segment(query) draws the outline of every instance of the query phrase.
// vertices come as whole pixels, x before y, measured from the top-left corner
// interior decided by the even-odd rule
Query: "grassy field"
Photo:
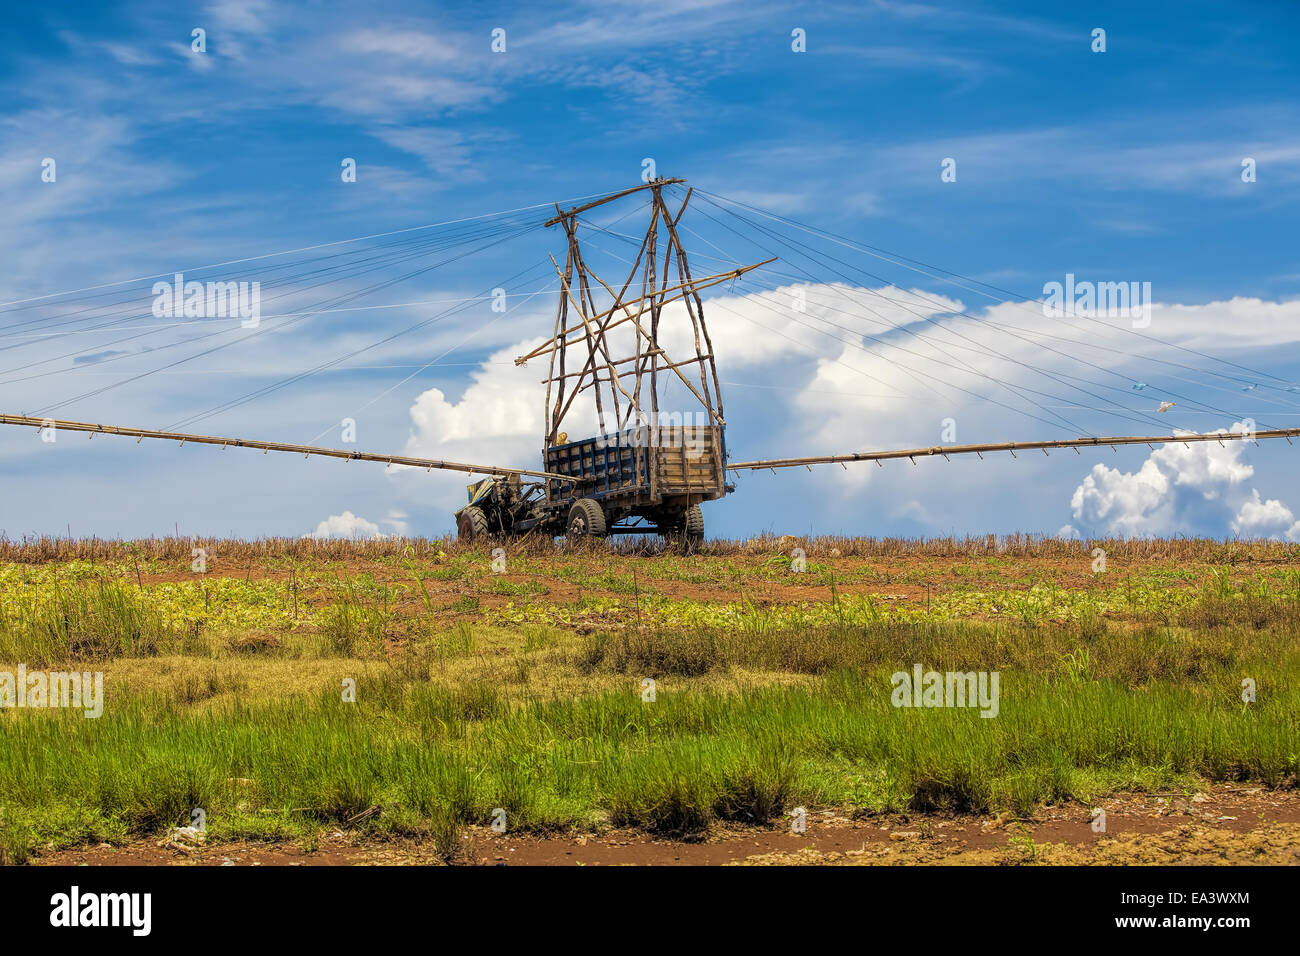
[[[258,838],[313,843],[326,829],[424,836],[453,856],[462,826],[487,824],[499,808],[509,828],[536,832],[628,826],[682,838],[703,834],[717,821],[768,823],[799,806],[867,815],[932,810],[1032,813],[1037,806],[1125,791],[1192,790],[1207,781],[1244,780],[1294,788],[1300,768],[1300,547],[1273,542],[1153,541],[1074,542],[1024,538],[925,541],[766,538],[710,544],[690,555],[631,540],[566,549],[539,540],[507,544],[504,570],[489,551],[448,541],[0,541],[0,669],[104,671],[105,709],[97,720],[68,709],[0,709],[0,857],[20,863],[43,848],[130,840],[187,825],[202,807],[210,841]],[[895,708],[891,673],[924,670],[1000,673],[1000,708],[992,720],[968,708]],[[1253,703],[1241,699],[1245,678],[1257,688]]]

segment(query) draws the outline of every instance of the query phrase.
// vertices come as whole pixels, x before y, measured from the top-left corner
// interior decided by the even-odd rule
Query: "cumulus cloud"
[[[384,537],[377,524],[345,510],[341,515],[332,515],[320,522],[314,532],[305,537],[319,539],[337,538],[358,539],[372,539]]]
[[[886,333],[946,310],[961,308],[961,302],[892,287],[871,291],[838,284],[784,286],[766,291],[715,297],[706,304],[713,349],[725,371],[743,373],[748,370],[773,387],[803,393],[790,352],[810,366],[815,380],[810,393],[795,395],[795,404],[819,424],[810,431],[832,443],[843,438],[844,423],[838,415],[860,422],[866,407],[882,422],[907,395],[894,386],[899,373],[886,371],[889,381],[863,382],[860,371],[841,362],[855,336],[830,325],[847,308],[865,309],[876,329]],[[412,427],[405,451],[411,456],[443,458],[475,463],[536,467],[544,421],[546,355],[536,358],[520,370],[512,360],[547,341],[538,336],[492,353],[471,375],[470,383],[456,400],[438,387],[421,393],[409,409]],[[678,300],[664,308],[659,341],[671,359],[681,362],[694,354],[694,333],[686,308]],[[700,410],[697,400],[674,375],[660,373],[660,411],[692,415]],[[593,435],[600,431],[590,391],[573,402],[562,427],[573,437]],[[635,329],[627,322],[607,334],[611,355],[633,354]],[[856,405],[837,402],[839,388],[847,389]],[[799,301],[798,322],[789,321],[794,301]],[[862,405],[864,388],[879,394]],[[610,401],[608,387],[603,385],[608,417]],[[699,376],[695,368],[686,368],[689,379]]]
[[[705,306],[725,397],[732,460],[1078,435],[1204,431],[1234,420],[1190,399],[1157,413],[1168,393],[1186,394],[1187,380],[1167,378],[1135,351],[1131,329],[1048,320],[1035,302],[1001,302],[975,312],[960,301],[917,289],[808,283],[709,298]],[[870,513],[904,530],[946,529],[1033,528],[1025,521],[1046,522],[1072,487],[1072,521],[1058,532],[1064,536],[1193,534],[1290,535],[1296,522],[1284,503],[1254,494],[1245,443],[1225,442],[1162,445],[1136,468],[1127,449],[1111,464],[1099,464],[1080,483],[1069,456],[931,460],[880,468],[861,465],[780,474],[783,499],[816,502],[835,522],[859,513],[866,486],[880,503]],[[546,357],[518,369],[511,360],[545,340],[534,337],[494,351],[473,373],[461,393],[429,388],[411,405],[408,454],[486,464],[538,467]],[[1248,303],[1237,300],[1195,306],[1155,305],[1160,334],[1196,342],[1206,327],[1238,316]],[[1267,304],[1255,321],[1274,345],[1296,340],[1300,301]],[[692,327],[679,302],[664,309],[660,342],[678,362],[694,352]],[[575,404],[564,426],[571,436],[597,434],[593,404],[587,392]],[[672,375],[661,377],[661,409],[693,412],[696,400]],[[1212,380],[1205,401],[1258,404],[1260,393]],[[1008,482],[1037,491],[1020,497],[1030,512],[1006,513]],[[435,493],[440,508],[461,503],[464,493],[450,483]],[[611,334],[613,353],[631,352],[632,342]],[[1245,404],[1236,419],[1254,410]]]
[[[409,411],[412,429],[406,445],[406,454],[417,457],[459,458],[468,462],[509,465],[518,464],[537,455],[543,426],[544,385],[537,381],[543,375],[531,373],[546,366],[540,363],[520,369],[513,365],[513,358],[542,344],[543,338],[535,338],[493,353],[471,375],[471,380],[457,401],[451,400],[441,388],[429,388],[416,398]]]
[[[1128,537],[1168,533],[1175,529],[1175,501],[1170,492],[1171,480],[1154,459],[1154,453],[1136,473],[1125,473],[1098,463],[1073,493],[1070,506],[1075,520],[1091,528],[1102,529],[1109,535]]]
[[[1233,532],[1244,537],[1284,537],[1290,540],[1300,540],[1300,522],[1297,522],[1291,509],[1277,499],[1262,500],[1258,489],[1252,489],[1251,496],[1241,504],[1239,511],[1232,521],[1231,525]]]
[[[1277,499],[1262,499],[1258,489],[1246,487],[1255,469],[1242,459],[1250,443],[1238,439],[1221,442],[1167,443],[1153,450],[1137,471],[1125,472],[1098,463],[1075,490],[1070,501],[1073,520],[1093,534],[1120,537],[1164,536],[1179,533],[1212,534],[1300,539],[1300,525],[1290,508]],[[1241,422],[1222,430],[1217,433],[1241,432]]]
[[[409,408],[411,427],[404,450],[406,455],[476,464],[538,469],[544,417],[546,358],[536,359],[521,369],[512,360],[546,341],[542,338],[532,338],[492,353],[471,375],[469,384],[456,400],[437,387],[424,390]],[[564,426],[573,437],[595,435],[597,428],[591,400],[576,400]],[[431,492],[427,483],[420,483],[421,497],[447,511],[464,503],[463,489],[449,483],[436,485]],[[392,468],[394,477],[420,476],[418,469]]]

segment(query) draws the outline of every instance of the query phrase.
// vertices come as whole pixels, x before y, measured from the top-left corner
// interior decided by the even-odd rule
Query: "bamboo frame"
[[[566,211],[558,208],[546,226],[562,225],[568,243],[564,269],[551,257],[562,286],[553,335],[544,343],[515,359],[516,366],[549,355],[546,400],[547,417],[542,452],[557,443],[565,420],[579,395],[590,391],[602,434],[609,431],[608,411],[617,429],[658,421],[660,374],[672,374],[689,392],[713,425],[723,426],[722,400],[712,344],[705,322],[701,290],[735,279],[774,259],[695,279],[676,228],[693,194],[689,191],[676,213],[669,210],[662,194],[663,187],[682,180],[656,180]],[[586,263],[578,233],[578,215],[605,203],[644,190],[651,191],[651,215],[640,248],[628,274],[617,290]],[[659,341],[659,326],[666,304],[682,301],[693,333],[694,353],[678,361],[669,356]],[[610,344],[610,332],[630,326],[634,340],[630,355],[615,355]],[[569,349],[577,349],[581,363],[570,371]],[[609,302],[598,306],[594,292],[599,287]],[[692,382],[685,371],[698,365],[698,381]],[[640,294],[628,295],[639,278]]]
[[[699,289],[705,289],[739,277],[752,270],[776,260],[772,257],[766,260],[723,273],[715,274],[685,285],[679,285],[628,300],[594,315],[580,319],[582,324],[567,327],[563,330],[566,337],[565,345],[576,345],[584,340],[588,323],[608,317],[620,307],[625,308],[627,303],[653,299],[666,291],[676,293],[663,299],[663,303],[675,301]],[[558,331],[547,342],[528,353],[513,360],[516,365],[523,365],[531,360],[548,354],[560,347]],[[622,317],[605,327],[612,328],[635,320],[636,316],[626,314]],[[581,304],[565,286],[562,297],[576,306]],[[567,272],[560,272],[558,265],[551,259],[563,283],[567,281]],[[568,337],[576,333],[575,337]]]

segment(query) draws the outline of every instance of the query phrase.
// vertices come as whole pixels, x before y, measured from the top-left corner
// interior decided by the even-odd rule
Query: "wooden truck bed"
[[[629,506],[658,506],[666,500],[687,496],[691,503],[719,498],[725,494],[725,443],[723,427],[691,425],[629,430],[609,436],[600,436],[549,447],[545,455],[545,471],[580,478],[576,483],[552,482],[551,500],[569,501],[577,498],[612,499]]]

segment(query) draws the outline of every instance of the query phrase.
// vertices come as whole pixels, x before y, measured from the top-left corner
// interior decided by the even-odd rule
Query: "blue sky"
[[[500,5],[237,3],[42,4],[9,11],[0,29],[0,301],[9,302],[620,189],[639,181],[644,159],[708,192],[992,284],[964,288],[783,225],[780,229],[844,263],[812,274],[788,246],[766,277],[717,291],[709,310],[727,402],[729,446],[737,458],[938,444],[942,420],[953,418],[961,441],[1074,437],[1060,415],[1093,435],[1127,432],[1135,421],[1080,398],[1083,381],[1149,422],[1159,401],[1181,396],[1157,422],[1206,432],[1251,417],[1268,426],[1298,425],[1300,278],[1295,224],[1300,196],[1300,59],[1294,52],[1297,4],[1073,4],[1067,13],[1032,3],[632,3]],[[461,302],[461,311],[195,425],[196,431],[337,445],[341,418],[357,419],[358,448],[535,467],[538,445],[534,372],[508,360],[549,327],[555,302],[545,255],[563,252],[553,231],[520,228],[518,238],[363,294],[370,279],[395,280],[404,270],[337,276],[329,288],[308,287],[304,253],[240,264],[231,275],[263,284],[272,316],[337,300],[350,311],[271,319],[261,335],[215,337],[222,350],[122,383],[199,351],[194,328],[148,329],[148,281],[0,309],[0,410],[32,413],[110,385],[58,408],[58,417],[164,427],[362,348]],[[920,535],[993,531],[1300,536],[1300,448],[1234,445],[954,462],[740,476],[740,493],[707,509],[709,533],[737,537],[761,531]],[[318,528],[441,534],[463,494],[463,478],[128,441],[39,440],[29,430],[0,429],[0,528],[7,534],[306,534]],[[1155,305],[1149,330],[1066,328],[1043,317],[1034,300],[1068,273],[1096,281],[1149,281]],[[765,250],[726,231],[722,200],[693,203],[686,240],[702,270],[713,253],[755,262]],[[462,301],[506,283],[517,307],[496,322],[485,301]],[[809,284],[810,320],[779,314],[791,288]],[[620,205],[598,222],[636,232],[637,209]],[[613,271],[619,239],[600,235],[592,253]],[[330,247],[356,256],[396,239]],[[342,159],[357,160],[357,182],[341,181]],[[88,329],[111,316],[129,333]],[[194,28],[206,30],[206,52],[190,49]],[[791,50],[793,29],[806,31],[806,53]],[[56,160],[56,181],[41,181],[43,159]],[[943,159],[955,159],[956,181],[941,181]],[[1093,52],[1093,29],[1105,29],[1106,52]],[[1243,159],[1255,160],[1256,181],[1242,182]],[[505,30],[505,53],[490,49],[496,28]]]

